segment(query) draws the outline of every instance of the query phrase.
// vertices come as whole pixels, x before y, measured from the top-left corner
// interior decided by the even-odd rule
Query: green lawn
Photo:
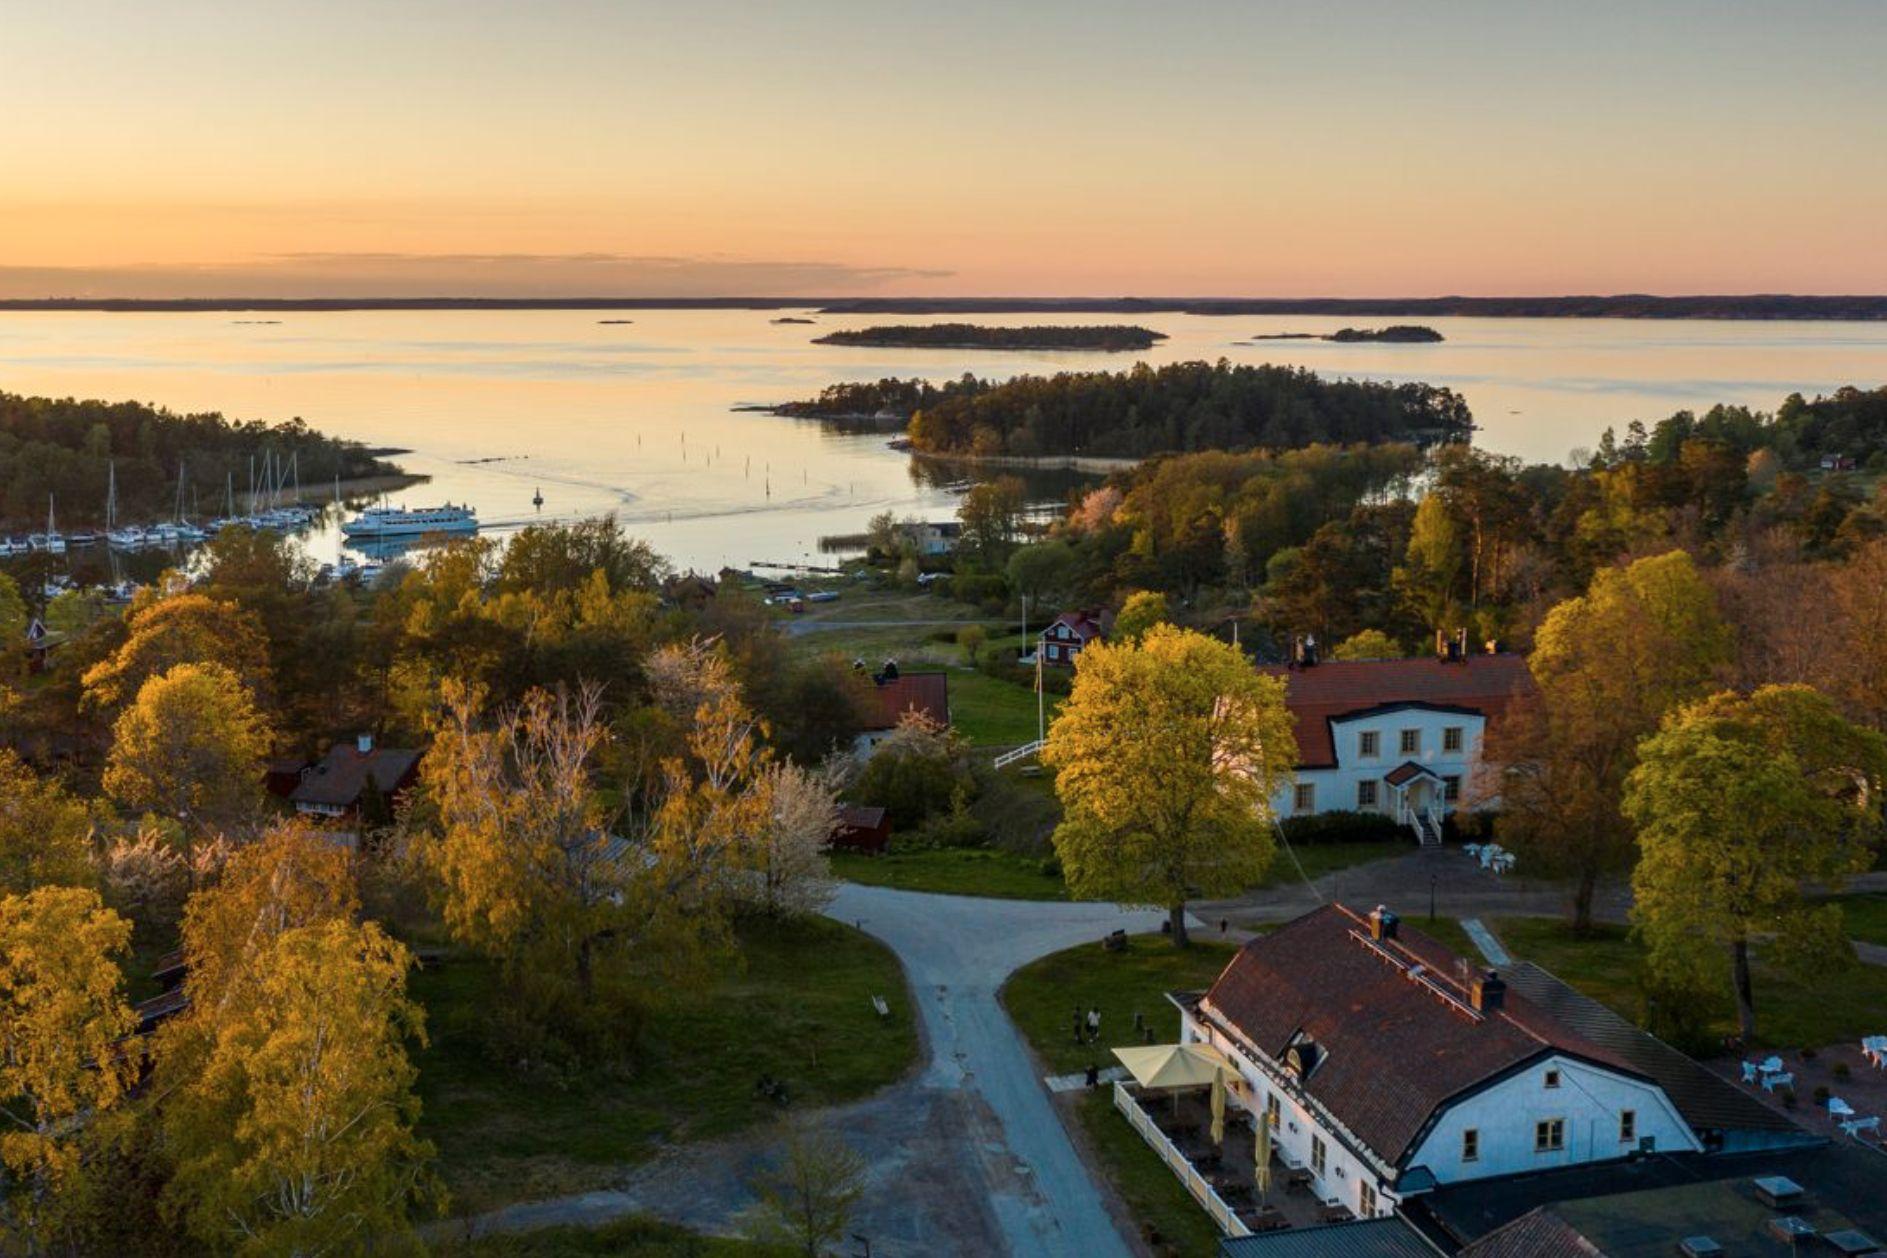
[[[1176,949],[1163,935],[1132,936],[1127,952],[1108,953],[1099,942],[1081,945],[1037,960],[1014,973],[1001,991],[1006,1010],[1050,1073],[1078,1072],[1091,1063],[1107,1066],[1115,1063],[1107,1048],[1141,1042],[1134,1032],[1134,1014],[1142,1014],[1157,1042],[1174,1043],[1179,1029],[1178,1012],[1166,998],[1167,991],[1205,989],[1216,978],[1236,949],[1215,940],[1197,940],[1187,949]],[[1071,1022],[1077,1006],[1084,1013],[1092,1006],[1103,1016],[1100,1045],[1075,1044]]]
[[[1296,844],[1292,848],[1306,875],[1314,880],[1336,871],[1371,862],[1403,856],[1415,850],[1413,839],[1405,841],[1353,843]],[[1298,865],[1280,845],[1260,887],[1271,887],[1301,881]]]
[[[1167,991],[1204,990],[1222,970],[1236,948],[1216,941],[1199,941],[1183,951],[1158,934],[1133,936],[1125,953],[1108,953],[1099,943],[1083,945],[1039,959],[1014,973],[1000,993],[1005,1008],[1047,1071],[1062,1073],[1115,1064],[1108,1047],[1142,1042],[1133,1033],[1134,1014],[1142,1013],[1157,1042],[1174,1043],[1178,1034],[1178,1012],[1166,998]],[[1219,1232],[1173,1174],[1112,1105],[1108,1088],[1072,1099],[1073,1110],[1101,1167],[1146,1234],[1157,1233],[1163,1246],[1155,1251],[1205,1255],[1216,1251]],[[1072,1037],[1075,1008],[1101,1010],[1103,1034],[1099,1045],[1077,1045]]]
[[[952,669],[948,673],[952,724],[971,744],[990,746],[1013,746],[1035,741],[1038,733],[1037,702],[1033,687],[1021,686],[974,670]],[[1045,720],[1052,723],[1063,700],[1063,696],[1048,694]]]
[[[1104,1088],[1078,1096],[1073,1107],[1092,1151],[1156,1254],[1205,1255],[1216,1253],[1221,1238],[1217,1228],[1171,1170],[1112,1105],[1111,1089]]]
[[[1887,947],[1887,894],[1862,894],[1842,898],[1841,903],[1849,937]]]
[[[1759,952],[1755,969],[1754,995],[1760,1047],[1795,1048],[1847,1041],[1879,1030],[1882,1009],[1887,1009],[1887,968],[1862,964],[1826,971],[1805,980],[1764,964]],[[1574,937],[1561,920],[1549,918],[1505,918],[1489,924],[1513,956],[1534,962],[1633,1020],[1644,1020],[1645,1003],[1640,980],[1643,952],[1624,927],[1600,927],[1585,939]],[[1723,993],[1706,1031],[1713,1042],[1735,1030],[1726,954],[1723,973]]]
[[[831,863],[835,875],[853,882],[913,891],[1010,899],[1065,900],[1067,888],[1059,874],[1043,872],[1044,858],[1020,855],[995,848],[943,848],[874,856],[834,852]]]
[[[434,1241],[431,1252],[450,1258],[583,1258],[590,1256],[614,1258],[792,1258],[793,1250],[736,1240],[701,1236],[685,1229],[640,1216],[633,1216],[594,1227],[558,1227],[511,1235],[492,1235],[473,1241]]]
[[[1432,920],[1422,913],[1404,917],[1405,924],[1430,936],[1448,947],[1458,955],[1474,960],[1481,959],[1481,953],[1457,919],[1439,916]]]
[[[784,927],[742,927],[741,968],[731,964],[718,984],[655,1015],[631,1068],[585,1072],[569,1087],[519,1073],[493,1058],[483,1029],[491,1002],[503,998],[490,964],[460,958],[414,977],[413,992],[427,1010],[431,1046],[419,1055],[422,1134],[435,1142],[456,1215],[504,1203],[588,1188],[607,1182],[613,1168],[648,1157],[660,1144],[717,1137],[777,1117],[777,1104],[756,1094],[753,1084],[763,1072],[785,1082],[796,1104],[824,1105],[865,1095],[899,1079],[917,1059],[918,1034],[902,971],[891,952],[858,931],[820,918]],[[869,1003],[874,994],[886,998],[893,1016],[881,1022]]]

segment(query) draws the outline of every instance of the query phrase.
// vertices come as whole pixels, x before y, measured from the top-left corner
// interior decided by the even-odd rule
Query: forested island
[[[1438,343],[1445,339],[1441,333],[1432,328],[1418,325],[1394,325],[1379,329],[1365,329],[1346,327],[1330,334],[1303,333],[1279,333],[1257,334],[1252,337],[1252,341],[1281,340],[1306,340],[1313,339],[1334,342]]]
[[[312,486],[401,474],[401,469],[358,443],[339,440],[314,431],[298,418],[280,423],[230,420],[217,413],[181,414],[142,403],[30,397],[0,392],[0,530],[44,523],[50,495],[55,497],[60,525],[104,524],[108,492],[115,473],[119,518],[131,521],[168,518],[175,512],[181,474],[185,509],[214,515],[223,509],[227,487],[241,497],[265,464],[285,469],[292,463],[302,484]]]
[[[1396,441],[1427,445],[1469,440],[1474,426],[1467,402],[1450,390],[1427,385],[1326,380],[1304,369],[1272,365],[1235,365],[1222,361],[1137,366],[1126,372],[1088,372],[1022,377],[999,383],[968,376],[942,384],[896,379],[830,386],[816,398],[775,408],[783,415],[828,419],[907,418],[909,440],[918,452],[949,455],[1143,457],[1154,453],[1214,449],[1285,449],[1317,443],[1351,444]]]
[[[815,344],[880,347],[963,349],[1136,351],[1147,349],[1165,338],[1165,334],[1143,327],[1128,325],[998,327],[963,323],[945,323],[930,325],[897,325],[835,331],[814,339]]]

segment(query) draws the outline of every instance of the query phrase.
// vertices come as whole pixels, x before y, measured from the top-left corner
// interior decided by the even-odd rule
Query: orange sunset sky
[[[412,295],[1346,295],[1887,291],[1887,3],[1675,3],[1171,3],[635,2],[67,0],[9,6],[0,35],[0,297]]]

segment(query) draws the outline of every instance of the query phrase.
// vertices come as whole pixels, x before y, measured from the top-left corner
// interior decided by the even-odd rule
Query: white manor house
[[[1261,671],[1284,679],[1299,750],[1294,784],[1281,787],[1272,802],[1274,815],[1282,818],[1342,810],[1385,813],[1413,829],[1423,843],[1439,842],[1443,819],[1460,805],[1476,770],[1487,725],[1533,687],[1524,657],[1506,653],[1469,654],[1463,641],[1441,641],[1434,657],[1351,661],[1320,661],[1313,641],[1298,644],[1292,664],[1264,667]]]

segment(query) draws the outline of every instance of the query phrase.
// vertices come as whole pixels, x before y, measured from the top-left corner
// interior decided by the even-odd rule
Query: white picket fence
[[[1123,1083],[1117,1082],[1113,1086],[1114,1104],[1153,1150],[1165,1161],[1217,1225],[1228,1236],[1239,1237],[1251,1234],[1249,1229],[1222,1199],[1211,1185],[1148,1116]]]

